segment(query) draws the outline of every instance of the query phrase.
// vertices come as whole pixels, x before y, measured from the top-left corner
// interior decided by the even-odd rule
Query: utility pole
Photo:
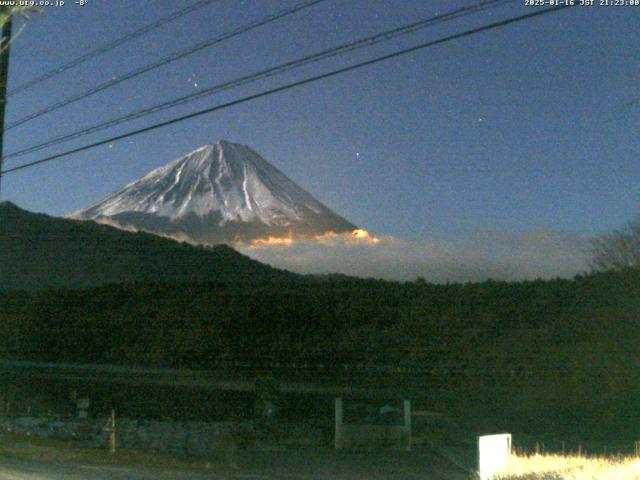
[[[9,17],[2,27],[2,40],[0,55],[0,201],[1,199],[1,194],[3,162],[3,143],[5,119],[6,97],[7,92],[8,74],[12,25],[12,18],[10,15]]]

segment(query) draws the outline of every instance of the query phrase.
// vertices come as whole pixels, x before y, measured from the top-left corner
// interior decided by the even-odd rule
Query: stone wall
[[[117,447],[129,450],[145,450],[192,456],[207,456],[226,451],[232,446],[239,446],[248,445],[252,435],[253,428],[251,424],[247,422],[238,424],[229,422],[185,422],[150,420],[133,420],[123,419],[116,422]],[[101,429],[90,439],[90,446],[99,448],[107,446],[108,438],[108,433]]]
[[[116,419],[117,448],[129,450],[142,450],[198,457],[206,457],[222,454],[232,447],[239,448],[269,444],[273,446],[300,445],[317,445],[322,443],[322,433],[320,429],[300,424],[274,424],[268,431],[257,429],[252,422],[209,422],[154,420]],[[54,439],[75,440],[79,446],[97,448],[107,448],[109,433],[104,429],[108,419],[79,420],[48,418],[20,417],[3,420],[0,424],[3,430]]]

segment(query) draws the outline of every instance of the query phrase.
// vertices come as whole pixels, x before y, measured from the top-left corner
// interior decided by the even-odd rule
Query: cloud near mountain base
[[[279,241],[275,239],[249,246],[237,246],[239,251],[261,262],[300,273],[340,273],[350,275],[398,280],[413,280],[420,276],[428,281],[440,283],[449,282],[481,281],[491,278],[497,280],[514,280],[561,277],[570,277],[587,270],[586,241],[579,236],[553,230],[534,230],[519,232],[489,231],[476,232],[461,240],[428,239],[417,241],[408,241],[392,237],[374,237],[366,232],[355,234],[331,234],[312,239]]]

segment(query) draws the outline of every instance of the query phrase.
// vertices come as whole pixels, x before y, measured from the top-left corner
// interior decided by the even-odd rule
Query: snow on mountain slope
[[[138,229],[208,244],[221,243],[248,242],[263,238],[316,236],[331,232],[339,233],[355,231],[355,226],[329,209],[250,148],[246,146],[221,140],[214,145],[206,145],[150,173],[97,203],[70,215],[70,218],[99,221],[128,229]]]

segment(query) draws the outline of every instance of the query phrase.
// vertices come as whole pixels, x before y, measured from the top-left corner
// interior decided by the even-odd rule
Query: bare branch
[[[591,241],[591,267],[596,270],[620,270],[630,268],[640,268],[640,217],[622,228],[609,233],[598,236]]]

